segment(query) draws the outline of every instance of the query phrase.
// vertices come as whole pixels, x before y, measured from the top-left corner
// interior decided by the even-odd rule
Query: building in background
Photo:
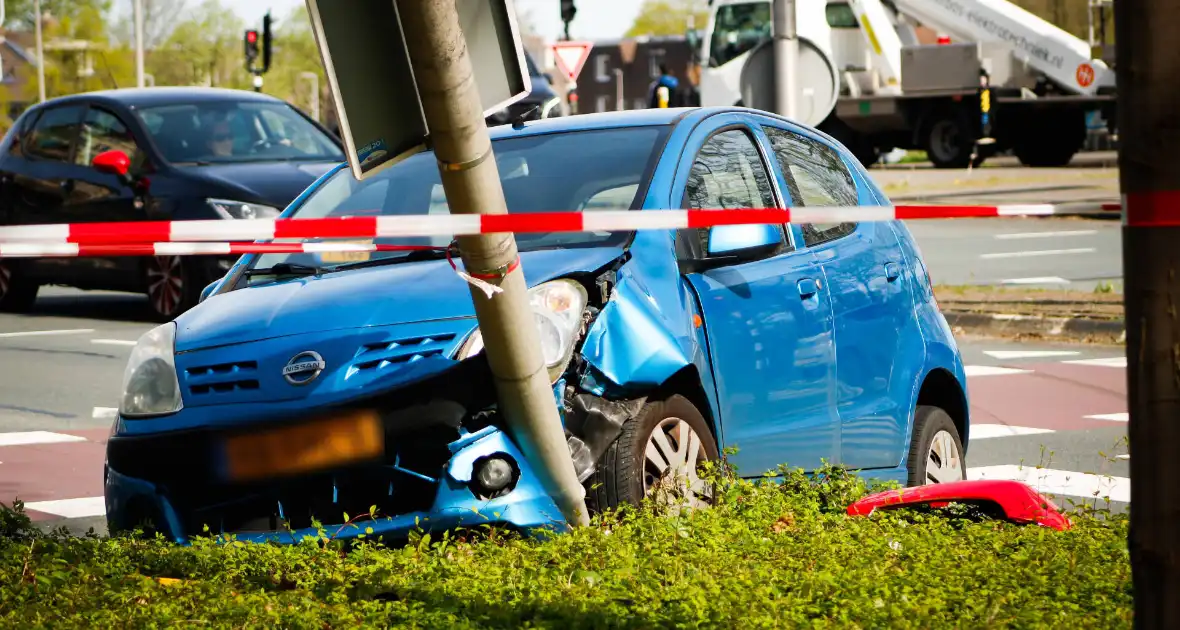
[[[664,36],[595,41],[589,57],[577,80],[577,89],[579,113],[640,109],[648,108],[648,91],[652,82],[660,76],[660,63],[666,64],[669,72],[679,80],[682,89],[686,91],[686,104],[695,105],[700,102],[696,97],[696,74],[692,67],[693,54],[685,36]],[[552,76],[555,89],[563,95],[569,90],[568,80],[559,72],[548,70]],[[545,68],[553,68],[552,53],[545,45]]]

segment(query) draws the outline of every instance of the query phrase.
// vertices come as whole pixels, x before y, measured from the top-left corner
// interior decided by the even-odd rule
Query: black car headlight
[[[184,408],[174,360],[175,324],[170,322],[153,329],[141,336],[133,350],[126,366],[123,381],[123,391],[119,413],[126,417],[157,416],[176,412]]]
[[[245,220],[278,217],[281,213],[281,209],[261,204],[230,200],[218,199],[207,199],[207,203],[223,218]]]

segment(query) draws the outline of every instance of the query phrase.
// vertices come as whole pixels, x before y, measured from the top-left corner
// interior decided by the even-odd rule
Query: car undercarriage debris
[[[579,480],[584,482],[594,471],[597,464],[610,445],[619,435],[625,422],[639,413],[646,401],[646,397],[622,401],[612,401],[589,394],[579,394],[572,397],[570,410],[567,414],[567,429],[570,434],[570,446]]]

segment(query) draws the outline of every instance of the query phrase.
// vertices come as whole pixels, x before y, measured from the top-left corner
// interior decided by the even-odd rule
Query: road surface
[[[118,406],[123,369],[136,339],[153,325],[141,321],[142,298],[117,294],[78,295],[67,291],[49,292],[32,316],[0,316],[0,503],[20,498],[44,525],[65,524],[80,532],[91,526],[103,532],[102,467],[103,451],[113,409]],[[1128,461],[1117,457],[1126,452],[1125,362],[1122,348],[1017,344],[997,341],[965,339],[961,341],[969,374],[969,390],[974,425],[967,454],[971,477],[1017,478],[1055,494],[1061,503],[1091,499],[1096,491],[1115,499],[1119,510],[1129,501]]]

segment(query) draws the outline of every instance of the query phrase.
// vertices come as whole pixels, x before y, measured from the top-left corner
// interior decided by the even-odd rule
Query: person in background
[[[659,67],[660,75],[650,86],[648,103],[650,108],[671,108],[680,106],[679,81],[668,70],[666,64],[661,63]]]

